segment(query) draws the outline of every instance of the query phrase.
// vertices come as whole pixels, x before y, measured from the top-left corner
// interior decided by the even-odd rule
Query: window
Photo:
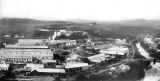
[[[82,67],[80,67],[80,70],[82,70]]]

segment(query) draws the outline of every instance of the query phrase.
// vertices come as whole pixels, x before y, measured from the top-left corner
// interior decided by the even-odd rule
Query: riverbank
[[[150,64],[151,68],[147,70],[145,70],[145,76],[143,80],[144,81],[159,81],[160,79],[160,63],[158,62],[155,64],[154,65],[152,61]],[[150,57],[148,52],[139,44],[141,43],[136,44],[136,45],[139,50],[140,54],[144,56],[144,57],[148,59],[152,58]]]

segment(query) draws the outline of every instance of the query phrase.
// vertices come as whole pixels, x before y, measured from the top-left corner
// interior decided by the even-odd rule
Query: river
[[[141,81],[160,81],[160,63],[156,63],[154,66],[153,61],[150,65],[152,66],[152,68],[148,70],[145,71],[146,74],[144,79]],[[149,53],[145,51],[143,47],[140,46],[140,43],[137,43],[136,45],[141,55],[142,55],[146,58],[148,59],[152,57],[149,56]]]

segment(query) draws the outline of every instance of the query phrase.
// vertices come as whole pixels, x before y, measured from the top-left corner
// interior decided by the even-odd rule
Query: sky
[[[136,19],[150,19],[148,20],[160,19],[160,0],[0,0],[0,18],[8,17],[15,18],[28,18],[42,20],[62,20],[77,19],[96,20],[115,21],[125,20]]]

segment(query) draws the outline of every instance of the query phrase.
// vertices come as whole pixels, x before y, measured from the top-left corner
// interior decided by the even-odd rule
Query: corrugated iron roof
[[[73,68],[80,67],[84,67],[88,66],[88,63],[84,63],[76,62],[70,62],[65,64],[65,68]]]
[[[25,46],[13,45],[6,45],[5,48],[41,48],[39,49],[44,48],[45,49],[49,47],[47,46]]]
[[[36,71],[46,73],[65,73],[65,69],[58,69],[46,68],[40,68],[42,69],[38,68],[37,67]]]

